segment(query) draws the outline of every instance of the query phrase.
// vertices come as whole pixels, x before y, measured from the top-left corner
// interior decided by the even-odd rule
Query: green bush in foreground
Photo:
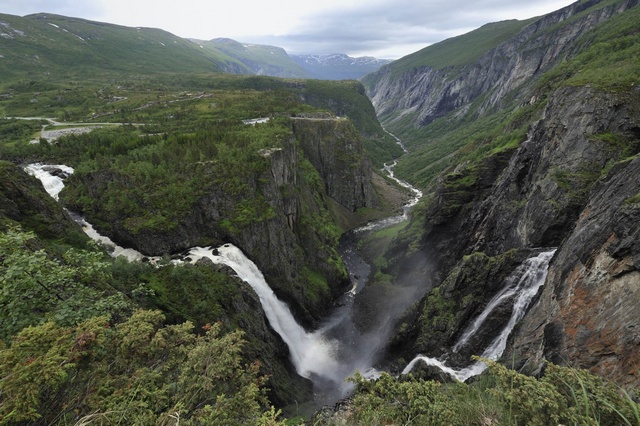
[[[370,381],[357,374],[352,380],[357,386],[349,409],[329,419],[316,419],[315,425],[423,425],[427,426],[446,425],[533,425],[537,426],[578,425],[640,425],[640,405],[633,401],[629,394],[614,384],[583,370],[557,366],[549,363],[542,378],[538,379],[520,374],[497,363],[485,360],[488,364],[488,371],[471,384],[458,383],[446,384],[403,376],[397,379],[385,373],[376,381]]]
[[[268,405],[263,385],[266,378],[258,375],[259,364],[242,365],[240,355],[243,343],[241,331],[221,335],[219,323],[206,329],[205,335],[196,336],[191,323],[164,326],[164,316],[158,311],[140,310],[123,323],[112,327],[104,317],[93,318],[74,327],[62,327],[50,322],[22,330],[0,354],[0,425],[33,424],[74,424],[251,425],[278,425],[278,412]]]

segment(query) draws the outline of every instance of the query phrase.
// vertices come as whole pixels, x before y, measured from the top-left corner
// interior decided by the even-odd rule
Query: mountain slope
[[[350,58],[345,55],[309,56],[302,67],[298,59],[290,57],[282,48],[256,44],[243,44],[227,38],[220,38],[207,41],[183,39],[160,29],[128,27],[52,14],[42,13],[21,17],[0,13],[0,67],[5,83],[26,76],[34,79],[45,78],[55,81],[92,76],[99,78],[110,77],[120,74],[149,74],[185,73],[196,74],[221,72],[236,74],[261,75],[290,78],[355,79],[375,70],[388,61],[371,58]]]
[[[477,116],[494,108],[501,108],[514,97],[523,94],[536,79],[564,59],[572,57],[576,51],[575,41],[587,30],[610,17],[635,5],[635,0],[624,2],[593,1],[579,2],[539,19],[531,21],[508,21],[488,25],[468,34],[435,45],[400,60],[363,79],[369,95],[386,125],[392,127],[396,121],[422,128],[436,119],[456,110],[462,115],[466,113],[472,102],[477,101],[474,107]],[[450,51],[457,52],[449,56]]]
[[[637,288],[640,283],[638,194],[640,190],[640,93],[638,89],[640,70],[640,10],[635,0],[580,2],[529,22],[509,38],[474,60],[470,56],[459,64],[410,67],[394,74],[404,64],[402,59],[364,80],[385,125],[404,139],[411,151],[396,169],[407,178],[424,184],[429,190],[425,204],[415,214],[411,225],[388,254],[389,264],[383,272],[395,275],[400,285],[419,285],[429,294],[406,314],[390,347],[390,360],[422,354],[433,356],[451,356],[450,361],[462,367],[468,359],[461,356],[481,353],[500,327],[488,331],[461,355],[448,352],[467,325],[482,312],[513,263],[540,247],[557,247],[543,292],[512,338],[508,358],[529,372],[539,372],[544,358],[593,370],[625,384],[638,386],[638,336]]]
[[[219,52],[227,56],[234,58],[248,68],[252,74],[289,78],[305,78],[310,76],[304,70],[289,57],[285,50],[279,47],[255,44],[243,44],[231,39],[225,38],[219,38],[206,41],[192,40],[197,44],[214,53]]]
[[[28,15],[24,18],[8,15],[0,15],[0,52],[2,56],[0,64],[3,74],[10,78],[22,76],[60,78],[71,76],[107,75],[111,73],[130,73],[221,72],[233,68],[233,59],[204,51],[188,41],[161,30],[146,28],[133,28],[49,14]]]

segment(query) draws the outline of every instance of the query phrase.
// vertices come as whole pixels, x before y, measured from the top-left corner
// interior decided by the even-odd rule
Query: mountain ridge
[[[280,47],[238,42],[227,38],[219,38],[207,41],[181,38],[161,29],[142,27],[131,27],[47,13],[37,13],[22,17],[0,13],[0,69],[7,80],[27,75],[37,78],[70,78],[91,75],[108,77],[112,73],[144,73],[148,74],[177,73],[223,73],[254,75],[265,75],[286,78],[316,78],[316,68],[305,69]],[[320,75],[326,79],[356,79],[373,70],[370,62],[365,67],[356,63],[348,66],[342,63],[337,71],[325,68]]]
[[[351,57],[345,54],[337,53],[332,54],[316,55],[291,55],[292,59],[308,72],[311,78],[328,79],[358,79],[370,73],[391,62],[391,60],[374,58],[375,57]]]

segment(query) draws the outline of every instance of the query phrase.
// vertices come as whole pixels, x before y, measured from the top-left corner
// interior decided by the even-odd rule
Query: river
[[[345,234],[341,240],[339,249],[351,278],[352,288],[336,301],[336,308],[315,331],[306,331],[295,319],[286,304],[278,299],[255,264],[238,248],[228,243],[220,247],[195,247],[190,249],[183,259],[175,259],[173,263],[194,262],[203,257],[231,267],[239,277],[248,283],[258,295],[270,325],[283,339],[290,349],[291,361],[299,375],[313,380],[317,405],[331,404],[348,395],[353,385],[345,380],[357,371],[373,380],[380,374],[373,366],[388,337],[392,324],[362,334],[351,319],[354,301],[358,294],[366,285],[372,269],[359,254],[357,248],[358,241],[373,232],[408,220],[410,210],[422,196],[422,192],[394,176],[393,171],[396,161],[384,165],[384,171],[400,185],[411,190],[415,196],[404,206],[402,214],[370,223]],[[530,301],[544,282],[548,265],[554,251],[547,251],[524,262],[518,279],[506,284],[488,305],[486,309],[464,333],[451,352],[457,351],[477,330],[494,307],[502,301],[511,297],[514,301],[513,315],[500,334],[485,351],[484,357],[495,358],[502,354],[509,334],[519,319],[523,316]],[[40,179],[48,193],[57,200],[59,192],[64,188],[64,179],[73,173],[73,169],[63,165],[32,164],[25,167],[26,171]],[[484,364],[475,363],[465,368],[456,370],[446,365],[446,359],[435,359],[419,354],[408,364],[402,373],[408,373],[420,362],[436,366],[462,381],[484,370]],[[82,226],[87,235],[111,248],[113,256],[124,256],[131,261],[141,260],[144,256],[135,250],[121,247],[106,237],[99,234],[86,220],[70,212],[71,216]]]
[[[194,262],[205,256],[216,263],[221,263],[231,267],[241,279],[249,283],[258,295],[270,325],[283,339],[290,349],[291,361],[299,374],[314,381],[317,403],[322,404],[332,403],[347,395],[353,386],[344,380],[358,370],[366,377],[375,378],[379,373],[372,367],[376,356],[384,342],[380,333],[361,334],[350,319],[355,296],[365,286],[372,268],[362,259],[356,248],[358,240],[372,232],[408,220],[409,211],[420,199],[422,192],[394,176],[393,171],[396,161],[385,164],[383,170],[402,187],[408,188],[415,194],[404,207],[402,214],[370,223],[347,233],[341,240],[339,250],[342,255],[352,282],[352,288],[336,301],[336,307],[330,316],[314,331],[305,331],[292,315],[287,305],[278,299],[255,264],[236,247],[228,243],[220,247],[192,247],[182,259],[175,259],[173,263]],[[64,179],[73,173],[73,169],[64,165],[31,164],[25,167],[26,171],[41,180],[48,193],[57,200],[59,192],[64,188]],[[138,261],[145,258],[153,262],[158,259],[146,257],[135,250],[119,246],[107,237],[101,235],[83,218],[72,212],[68,212],[81,226],[88,236],[110,248],[113,257],[124,256],[130,261]]]

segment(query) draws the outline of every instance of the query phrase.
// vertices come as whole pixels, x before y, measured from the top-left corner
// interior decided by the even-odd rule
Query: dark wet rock
[[[546,284],[511,337],[504,357],[525,371],[540,373],[544,358],[586,368],[626,384],[638,385],[640,379],[637,353],[640,349],[639,248],[640,215],[638,211],[640,130],[640,90],[634,86],[613,88],[557,84],[536,86],[540,76],[580,50],[575,41],[598,24],[637,5],[635,0],[606,4],[596,0],[573,4],[523,27],[517,35],[488,52],[475,63],[452,69],[433,70],[425,66],[395,77],[385,68],[365,84],[380,115],[389,112],[420,127],[451,112],[470,118],[503,108],[510,102],[517,108],[544,100],[542,114],[531,123],[525,138],[517,147],[503,150],[474,163],[455,164],[439,176],[425,209],[414,214],[413,227],[422,227],[418,237],[399,238],[388,254],[391,259],[386,271],[396,277],[400,285],[420,282],[428,294],[400,319],[389,347],[389,359],[412,359],[418,352],[432,357],[446,356],[462,332],[483,309],[503,283],[499,278],[515,269],[516,264],[489,262],[515,250],[522,255],[541,247],[559,247],[549,267]],[[463,352],[480,353],[492,334],[481,331]],[[466,115],[474,101],[472,116]]]

